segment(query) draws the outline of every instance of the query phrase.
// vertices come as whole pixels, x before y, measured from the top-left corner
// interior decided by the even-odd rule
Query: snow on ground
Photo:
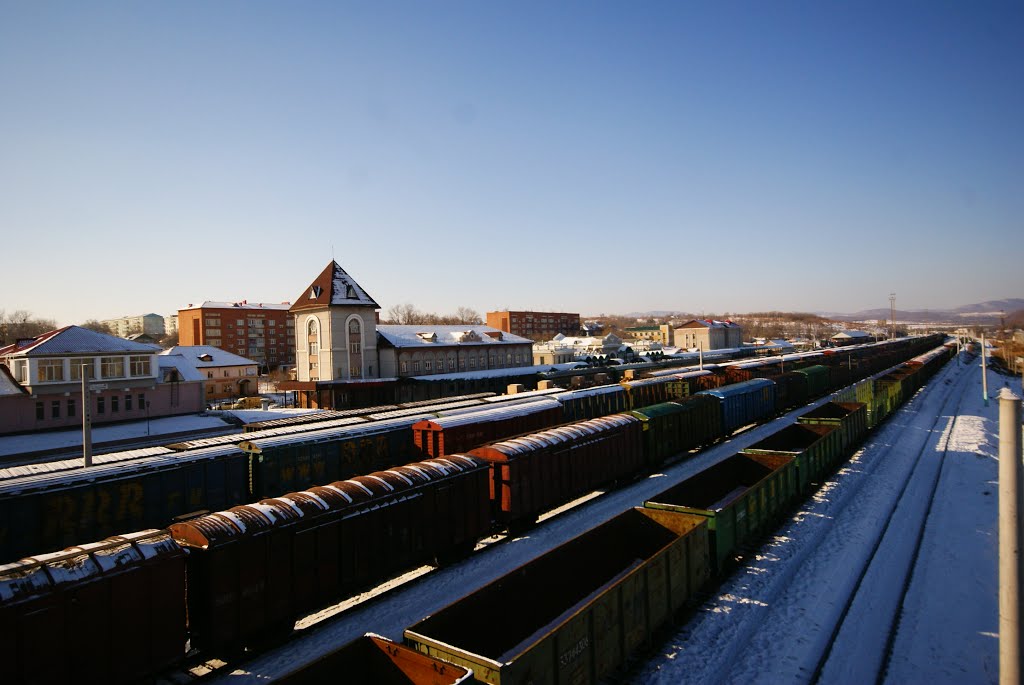
[[[820,661],[824,663],[819,683],[859,683],[864,664],[881,663],[886,652],[891,651],[886,683],[989,683],[997,681],[996,472],[998,402],[982,403],[978,362],[960,365],[954,361],[867,441],[857,455],[740,568],[664,642],[640,657],[623,682],[652,685],[667,683],[810,682]],[[542,553],[764,437],[794,420],[795,412],[774,423],[748,431],[650,477],[591,500],[538,526],[524,536],[492,547],[452,566],[431,571],[415,582],[313,625],[283,649],[262,656],[214,682],[244,683],[270,680],[308,659],[370,631],[401,641],[403,629]],[[914,568],[905,599],[901,596],[903,570]],[[929,507],[931,488],[943,463],[935,504]],[[899,625],[892,646],[884,643],[889,624]],[[860,586],[864,592],[846,609],[846,599]],[[918,545],[916,533],[926,515],[928,523]],[[990,372],[990,388],[1003,380]],[[822,655],[836,637],[827,661]]]

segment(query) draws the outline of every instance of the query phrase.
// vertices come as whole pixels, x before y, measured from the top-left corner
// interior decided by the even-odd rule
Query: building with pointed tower
[[[379,324],[379,305],[336,261],[332,261],[295,301],[289,309],[294,318],[296,367],[295,380],[279,384],[280,390],[295,391],[296,406],[315,408],[339,408],[389,404],[415,398],[410,389],[415,382],[432,397],[458,393],[464,386],[450,376],[474,375],[478,381],[480,373],[493,372],[494,379],[487,388],[502,386],[501,377],[513,371],[525,373],[524,367],[532,367],[532,341],[486,326],[472,324],[403,326]]]

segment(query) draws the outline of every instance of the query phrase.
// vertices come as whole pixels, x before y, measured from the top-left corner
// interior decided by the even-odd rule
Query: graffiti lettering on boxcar
[[[355,468],[358,458],[358,446],[353,440],[348,440],[342,444],[342,463],[351,469]]]
[[[130,521],[138,521],[142,520],[144,514],[143,495],[143,489],[141,483],[137,482],[120,483],[117,488],[118,506],[115,516],[115,521],[119,522]]]

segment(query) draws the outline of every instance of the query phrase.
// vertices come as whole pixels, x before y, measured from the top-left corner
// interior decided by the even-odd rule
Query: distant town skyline
[[[898,310],[941,309],[1024,295],[1020,265],[1024,167],[1024,5],[1017,3],[643,3],[586,2],[493,4],[456,1],[428,6],[414,2],[127,4],[98,2],[0,3],[0,224],[3,228],[0,312],[24,311],[63,325],[149,313],[167,314],[204,301],[294,302],[314,274],[335,258],[386,310],[402,303],[433,313],[514,309],[580,312],[583,316],[657,310],[717,313],[773,310],[847,313],[887,307],[894,291]]]

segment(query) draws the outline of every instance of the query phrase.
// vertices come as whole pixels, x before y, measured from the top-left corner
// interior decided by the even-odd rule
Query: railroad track
[[[957,407],[968,375],[951,362],[911,399],[906,408],[940,394],[942,409],[936,418],[900,410],[875,431],[858,453],[792,514],[792,519],[757,543],[743,548],[739,565],[674,633],[636,660],[623,682],[651,684],[676,683],[681,672],[688,683],[757,682],[874,682],[885,665],[879,663],[869,675],[842,673],[840,678],[820,677],[829,660],[830,647],[853,603],[874,557],[886,551],[877,545],[884,531],[864,532],[865,520],[876,521],[880,530],[898,507],[923,456],[935,448],[936,428],[951,407]],[[884,656],[898,622],[898,610],[909,579],[902,579],[890,603],[888,625],[876,650]],[[898,477],[891,471],[898,466],[891,457],[898,443],[904,451],[907,437],[927,436],[917,445],[912,459],[901,462]],[[925,524],[923,518],[912,531],[907,574]],[[933,472],[925,481],[930,501],[940,474]],[[944,448],[949,432],[940,437]],[[862,626],[869,632],[875,624]]]

